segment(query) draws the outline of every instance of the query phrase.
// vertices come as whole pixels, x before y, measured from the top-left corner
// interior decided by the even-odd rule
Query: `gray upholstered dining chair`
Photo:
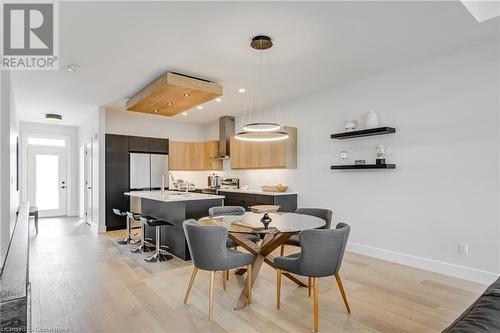
[[[209,290],[209,305],[208,316],[210,321],[212,319],[213,309],[213,290],[215,271],[225,272],[232,268],[247,267],[247,273],[248,301],[249,305],[251,301],[252,277],[252,265],[255,259],[254,255],[247,253],[242,253],[226,247],[226,241],[228,236],[228,232],[226,228],[222,226],[203,226],[198,224],[196,220],[191,219],[184,221],[183,226],[194,267],[192,273],[185,295],[184,304],[186,304],[194,281],[198,270],[199,269],[210,271]]]
[[[323,219],[326,223],[321,229],[330,229],[331,225],[332,217],[332,211],[328,209],[316,208],[299,208],[295,210],[295,214],[301,214],[308,215],[316,217]],[[296,234],[291,237],[283,244],[281,245],[280,250],[280,255],[284,257],[285,245],[300,246],[299,240],[299,236],[300,235]]]
[[[344,223],[338,223],[335,229],[312,229],[302,231],[299,235],[299,241],[301,248],[301,252],[284,257],[278,257],[274,258],[274,264],[277,271],[277,309],[280,309],[281,278],[282,271],[288,272],[303,276],[309,277],[312,282],[314,298],[314,331],[318,332],[318,318],[319,308],[318,301],[319,277],[335,276],[345,306],[348,313],[351,313],[339,273],[350,230],[350,226]]]
[[[225,216],[232,215],[237,216],[244,215],[246,211],[244,207],[238,206],[217,206],[209,208],[209,217]],[[245,237],[255,243],[260,241],[260,236],[256,234],[245,234]],[[228,238],[226,245],[227,247],[236,249],[237,245],[234,241]]]

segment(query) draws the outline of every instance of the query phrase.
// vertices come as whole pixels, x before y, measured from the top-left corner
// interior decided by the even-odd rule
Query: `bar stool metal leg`
[[[131,227],[130,218],[127,214],[126,218],[127,232],[127,236],[125,239],[116,241],[117,244],[121,245],[125,245],[131,243],[133,243],[133,241],[131,237]]]
[[[156,226],[156,248],[155,253],[153,256],[143,259],[148,262],[165,261],[169,260],[173,258],[171,255],[162,253],[161,250],[161,226]]]
[[[137,248],[129,250],[134,253],[150,252],[150,250],[146,245],[144,240],[145,236],[145,232],[144,223],[142,219],[141,220],[141,232],[140,230],[141,235],[140,244]]]

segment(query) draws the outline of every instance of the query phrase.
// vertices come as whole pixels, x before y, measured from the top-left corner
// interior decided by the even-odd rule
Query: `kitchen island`
[[[175,226],[162,226],[161,244],[169,246],[168,252],[184,260],[190,260],[190,256],[182,225],[185,220],[190,219],[198,219],[202,217],[208,216],[208,208],[216,206],[222,206],[224,202],[224,196],[189,192],[165,191],[163,195],[160,191],[131,191],[124,194],[131,197],[132,201],[140,201],[140,212],[138,208],[131,208],[131,210],[159,219],[166,220]],[[155,242],[155,229],[146,225],[145,230],[146,237],[152,239],[153,243]]]

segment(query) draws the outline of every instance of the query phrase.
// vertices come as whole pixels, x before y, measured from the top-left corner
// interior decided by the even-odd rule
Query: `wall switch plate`
[[[458,245],[458,253],[461,255],[465,255],[465,256],[469,254],[469,250],[468,243],[459,242]]]

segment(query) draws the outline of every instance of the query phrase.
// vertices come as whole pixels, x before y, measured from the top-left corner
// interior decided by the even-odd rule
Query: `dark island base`
[[[208,209],[215,206],[219,206],[223,205],[223,199],[218,199],[200,200],[180,202],[167,202],[145,199],[141,199],[141,213],[159,219],[163,219],[175,225],[173,226],[162,226],[161,244],[169,246],[168,252],[186,261],[191,259],[184,233],[182,225],[185,220],[190,219],[199,219],[208,215]],[[151,238],[155,242],[155,227],[145,226],[145,233],[147,238]]]

